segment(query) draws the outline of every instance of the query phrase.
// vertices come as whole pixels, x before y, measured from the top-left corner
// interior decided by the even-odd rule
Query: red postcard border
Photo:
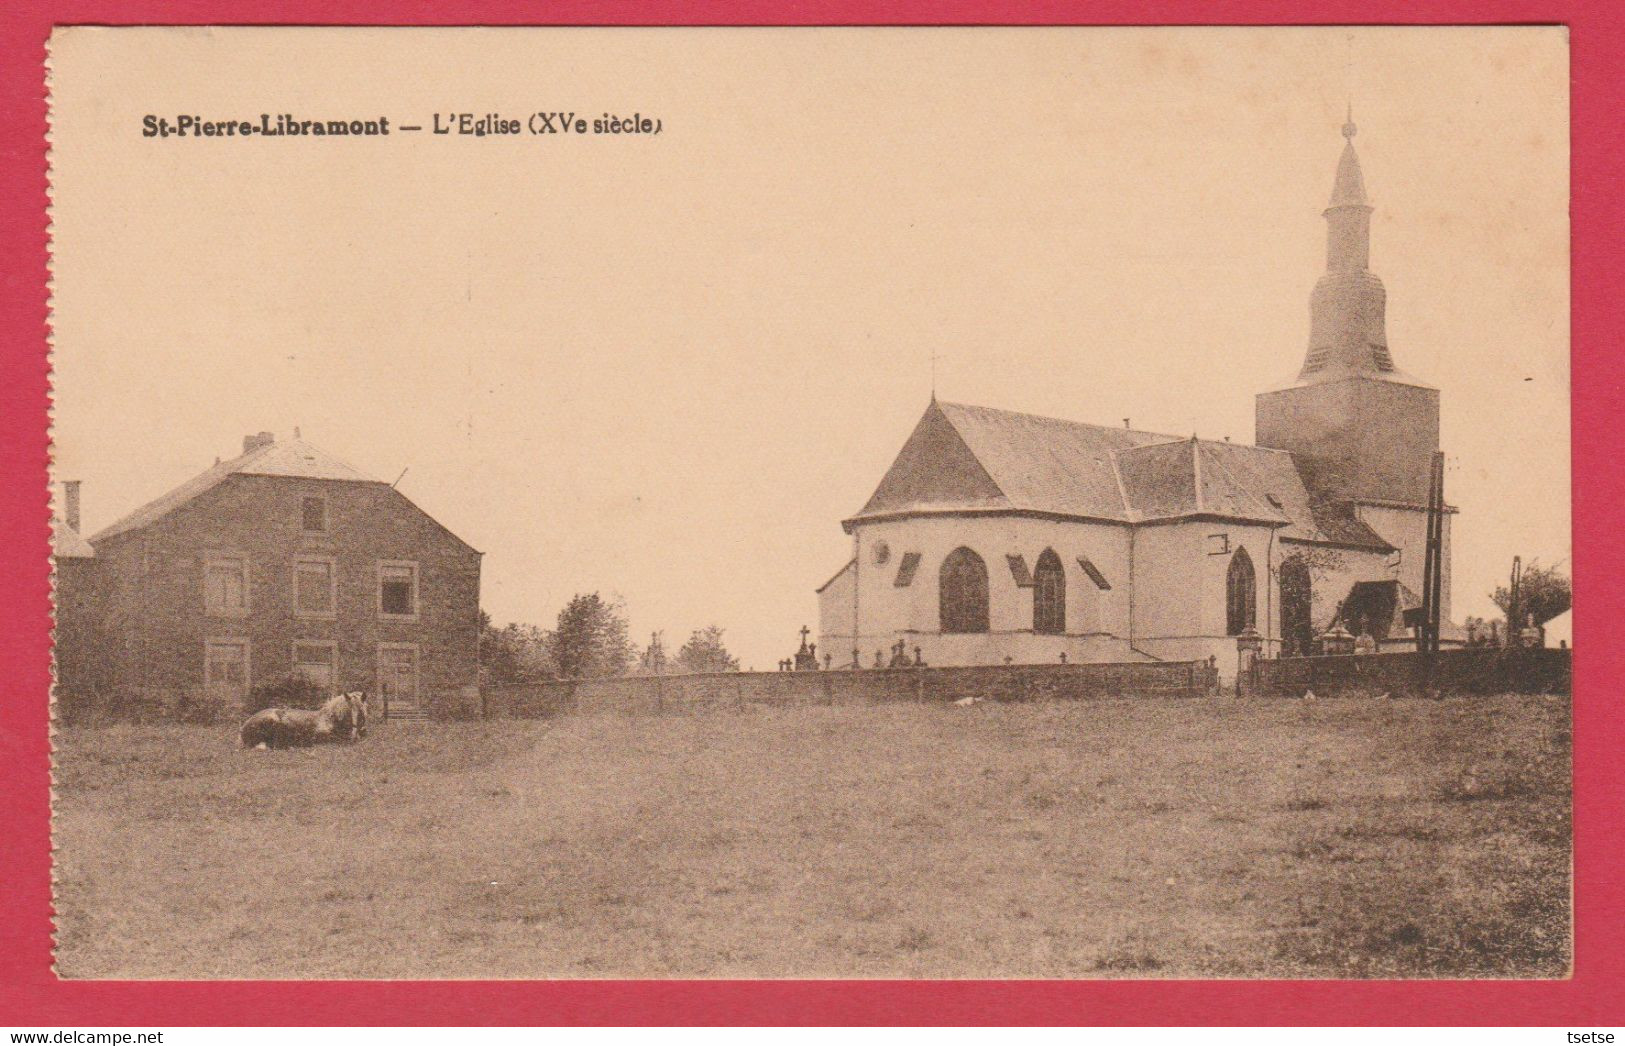
[[[0,523],[10,536],[0,553],[0,861],[5,889],[0,915],[0,1024],[26,1026],[672,1024],[1625,1025],[1625,888],[1619,871],[1625,844],[1625,705],[1607,682],[1625,675],[1611,607],[1625,606],[1625,552],[1604,536],[1620,526],[1625,487],[1615,453],[1625,401],[1625,369],[1615,345],[1625,316],[1625,251],[1619,249],[1621,222],[1625,7],[1610,0],[1380,0],[1314,3],[1273,0],[1100,0],[1090,3],[973,0],[889,3],[842,0],[775,4],[764,0],[570,0],[553,4],[461,0],[14,0],[0,27],[0,265],[5,292],[0,302]],[[1570,28],[1572,69],[1575,588],[1585,623],[1575,663],[1576,962],[1573,978],[1562,982],[816,981],[362,982],[337,991],[323,982],[61,982],[50,972],[48,641],[47,221],[45,43],[54,24],[211,24],[375,25],[1330,24],[1559,23]],[[1508,419],[1508,440],[1540,439]]]

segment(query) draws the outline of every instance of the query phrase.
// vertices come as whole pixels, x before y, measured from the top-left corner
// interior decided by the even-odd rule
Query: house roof
[[[265,475],[334,481],[381,482],[300,438],[265,443],[227,461],[220,462],[177,487],[149,502],[90,537],[91,544],[147,526],[211,490],[233,475]]]
[[[95,552],[91,545],[75,530],[60,518],[52,518],[52,547],[54,557],[58,559],[77,558],[94,558]]]
[[[1346,510],[1313,502],[1294,458],[1286,451],[1089,424],[975,406],[932,402],[866,506],[846,525],[877,517],[974,511],[1025,511],[1126,523],[1139,523],[1200,516],[1236,518],[1282,528],[1283,537],[1387,549],[1388,544]]]

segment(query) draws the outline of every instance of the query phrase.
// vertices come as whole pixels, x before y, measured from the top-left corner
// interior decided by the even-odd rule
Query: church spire
[[[1350,374],[1380,375],[1394,370],[1385,332],[1385,291],[1380,280],[1369,271],[1370,207],[1367,198],[1360,162],[1352,141],[1357,133],[1351,105],[1341,132],[1346,141],[1336,171],[1330,202],[1322,214],[1327,222],[1326,270],[1312,294],[1310,345],[1299,380],[1328,380]]]
[[[1372,210],[1367,200],[1361,167],[1353,143],[1357,128],[1352,119],[1351,105],[1341,132],[1346,141],[1337,169],[1331,198],[1324,214],[1328,222],[1328,272],[1366,270],[1369,263],[1369,217]]]

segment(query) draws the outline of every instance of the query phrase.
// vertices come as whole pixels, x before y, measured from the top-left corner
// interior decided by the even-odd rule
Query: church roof
[[[917,511],[1019,509],[1114,520],[1124,519],[1124,501],[1111,454],[1117,450],[1170,439],[1161,435],[981,407],[932,401],[892,466],[857,518]]]
[[[1278,533],[1282,540],[1334,544],[1391,552],[1392,545],[1355,516],[1347,504],[1314,497],[1304,479],[1304,471],[1299,461],[1288,452],[1244,444],[1204,441],[1202,445],[1207,459],[1215,461],[1238,489],[1263,498],[1273,507],[1279,502],[1279,512],[1289,523]]]
[[[846,525],[874,518],[963,512],[1014,511],[1123,523],[1141,523],[1193,517],[1231,518],[1282,528],[1282,537],[1386,549],[1389,545],[1353,516],[1313,503],[1294,459],[1285,451],[1090,424],[976,406],[932,402],[867,504]]]
[[[1352,103],[1341,132],[1346,141],[1335,176],[1333,191],[1328,208],[1366,205],[1367,201],[1361,168],[1353,144],[1357,129],[1352,116]]]
[[[1361,167],[1351,138],[1345,146],[1340,158],[1334,181],[1334,188],[1327,208],[1368,205]]]
[[[230,460],[219,462],[198,475],[137,509],[92,536],[90,542],[96,543],[149,525],[211,490],[234,475],[265,475],[308,479],[362,482],[381,482],[299,438],[271,442],[267,436],[267,441]]]

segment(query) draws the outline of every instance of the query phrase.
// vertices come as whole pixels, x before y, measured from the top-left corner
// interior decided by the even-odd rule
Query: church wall
[[[1362,421],[1358,451],[1362,478],[1355,496],[1414,502],[1426,506],[1431,481],[1432,457],[1439,447],[1440,411],[1438,390],[1384,381],[1357,382],[1356,409]]]
[[[849,666],[856,645],[862,667],[873,667],[876,651],[889,661],[893,645],[901,638],[910,657],[917,646],[929,665],[1056,663],[1063,651],[1071,662],[1140,660],[1148,656],[1169,660],[1216,659],[1222,679],[1234,679],[1237,663],[1235,638],[1227,634],[1226,601],[1228,569],[1237,550],[1245,547],[1256,571],[1254,618],[1270,655],[1278,653],[1281,628],[1280,562],[1294,551],[1307,559],[1312,581],[1312,624],[1316,634],[1325,629],[1355,582],[1396,577],[1388,554],[1275,541],[1269,527],[1208,521],[1129,527],[1014,517],[935,516],[860,525],[857,535],[858,569],[842,571],[820,594],[820,653],[830,653],[836,666]],[[978,553],[989,571],[989,633],[942,635],[939,618],[939,572],[946,556],[962,545]],[[1033,588],[1018,586],[1005,556],[1021,554],[1030,572],[1045,548],[1054,548],[1067,570],[1067,635],[1035,634],[1032,630]],[[1365,507],[1374,529],[1400,544],[1385,528],[1425,527],[1411,518],[1422,513]],[[1076,562],[1079,555],[1088,556],[1113,587],[1101,592]],[[911,583],[900,588],[894,583],[906,553],[922,556]],[[855,643],[852,626],[854,592],[860,621]],[[887,544],[886,562],[876,562],[879,543]],[[1415,565],[1416,580],[1405,583],[1419,589],[1421,566]]]
[[[1356,420],[1353,381],[1339,381],[1295,386],[1259,394],[1255,400],[1255,441],[1258,446],[1289,451],[1314,468],[1324,483],[1340,490],[1354,481],[1352,477],[1344,474],[1342,468],[1347,459],[1346,448],[1354,442],[1353,426]]]
[[[859,623],[857,643],[864,667],[871,666],[877,649],[889,658],[892,644],[902,638],[911,654],[917,645],[929,664],[998,664],[1009,658],[1017,663],[1049,663],[1066,653],[1069,661],[1138,660],[1127,644],[1127,607],[1129,586],[1128,527],[1013,516],[956,517],[943,515],[862,524],[857,528],[857,596]],[[944,636],[940,631],[939,573],[946,556],[963,545],[982,557],[989,579],[989,633]],[[1020,554],[1031,572],[1045,548],[1054,548],[1066,571],[1067,635],[1033,634],[1033,588],[1018,585],[1005,557]],[[850,664],[853,645],[852,588],[833,594],[844,583],[836,582],[821,596],[821,649],[835,654],[835,664]],[[911,584],[902,588],[894,584],[905,554],[917,552],[922,557]],[[1088,557],[1113,588],[1101,591],[1077,563],[1080,556]],[[879,543],[887,545],[886,562],[876,562]]]
[[[818,655],[821,663],[825,653],[829,654],[835,663],[846,664],[850,662],[854,581],[854,565],[849,563],[818,593],[819,621]],[[836,635],[845,635],[845,641],[831,641]]]
[[[1190,523],[1139,527],[1135,533],[1134,562],[1134,634],[1140,645],[1173,637],[1187,637],[1198,633],[1201,617],[1202,579],[1196,565],[1200,562],[1202,533]]]
[[[863,667],[872,667],[877,650],[888,660],[894,643],[902,638],[911,656],[916,645],[929,664],[1049,663],[1065,652],[1069,661],[1129,661],[1151,656],[1168,660],[1216,658],[1223,678],[1233,678],[1236,667],[1235,639],[1227,634],[1226,587],[1229,565],[1237,549],[1246,548],[1256,571],[1254,619],[1269,640],[1279,637],[1278,565],[1282,550],[1269,527],[1202,521],[1133,528],[1021,517],[956,517],[943,515],[860,525],[857,532],[858,567],[855,580],[860,628],[853,644],[853,572],[840,574],[820,596],[820,646],[839,665],[849,665],[856,644]],[[942,635],[939,626],[939,574],[944,558],[961,545],[979,553],[989,573],[989,633]],[[1005,556],[1019,553],[1031,571],[1045,548],[1054,548],[1067,570],[1067,636],[1032,633],[1033,589],[1017,585]],[[1314,556],[1316,623],[1322,626],[1355,580],[1379,577],[1383,559],[1350,552],[1327,556]],[[922,559],[909,586],[894,584],[905,554],[917,551]],[[1113,587],[1100,591],[1076,561],[1086,555]],[[876,562],[879,543],[887,544],[886,562]]]
[[[1431,457],[1439,443],[1439,394],[1436,390],[1379,379],[1353,378],[1287,388],[1258,395],[1255,408],[1256,444],[1291,451],[1309,468],[1312,487],[1340,498],[1366,498],[1426,504],[1431,471]]]
[[[1355,510],[1358,517],[1385,539],[1401,550],[1398,576],[1401,583],[1421,597],[1426,553],[1427,515],[1425,510],[1361,504],[1357,504]],[[1444,518],[1442,541],[1441,615],[1446,620],[1451,620],[1451,532],[1452,514],[1447,513]]]
[[[1135,646],[1164,660],[1216,659],[1222,679],[1234,679],[1237,657],[1235,638],[1227,634],[1227,577],[1234,551],[1245,547],[1255,569],[1255,622],[1264,633],[1270,609],[1271,528],[1226,522],[1194,521],[1137,528],[1135,541],[1134,616]]]
[[[1282,542],[1277,557],[1277,566],[1287,556],[1296,554],[1304,557],[1309,569],[1311,584],[1311,622],[1315,636],[1329,628],[1341,602],[1347,598],[1355,582],[1389,580],[1396,576],[1395,569],[1389,565],[1390,557],[1387,553],[1306,545],[1294,542]],[[1275,587],[1276,604],[1273,637],[1281,634],[1279,576],[1271,579]]]

